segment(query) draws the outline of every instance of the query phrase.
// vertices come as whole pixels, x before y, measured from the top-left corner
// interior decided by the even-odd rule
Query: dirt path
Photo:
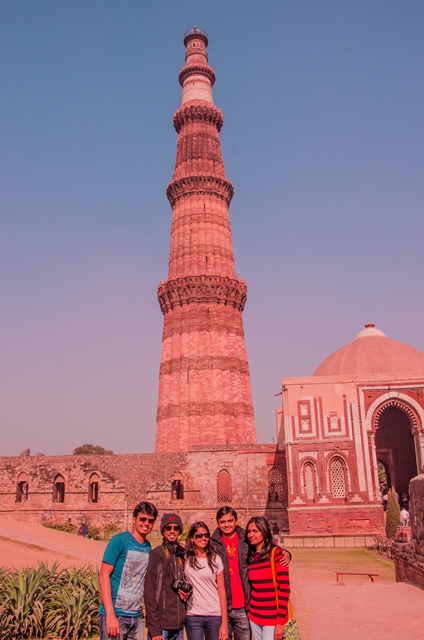
[[[395,582],[393,563],[373,552],[360,549],[345,550],[297,549],[293,551],[293,558],[290,569],[294,607],[303,640],[398,640],[424,640],[424,591],[412,585]],[[370,571],[379,573],[379,582],[371,583],[368,577],[347,576],[343,587],[336,583],[335,570],[344,571]]]
[[[57,561],[62,567],[89,565],[95,566],[100,565],[105,543],[87,539],[77,536],[45,528],[41,526],[18,521],[5,517],[0,517],[0,565],[18,568],[25,566],[35,566],[39,562],[46,562],[50,565]]]

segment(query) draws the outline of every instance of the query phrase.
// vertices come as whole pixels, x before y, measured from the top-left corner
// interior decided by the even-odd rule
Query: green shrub
[[[99,586],[97,573],[90,567],[76,568],[59,570],[55,563],[50,569],[46,564],[40,563],[37,568],[26,568],[19,571],[0,568],[0,640],[39,638],[66,638],[73,640],[92,637],[98,635]]]
[[[68,533],[75,534],[77,533],[78,527],[70,522],[62,523],[45,522],[43,525],[44,527],[64,532]]]
[[[183,541],[184,542],[186,540],[190,526],[189,524],[186,524],[183,526],[183,530],[179,538],[179,540]]]
[[[95,540],[99,540],[100,538],[100,531],[97,527],[89,526],[88,529],[88,537]]]
[[[119,528],[113,523],[109,523],[105,525],[104,530],[104,534],[105,538],[109,539],[110,538],[119,532]]]
[[[396,532],[396,527],[401,525],[400,508],[397,496],[394,487],[389,490],[388,498],[386,514],[386,537],[391,540],[394,539]]]

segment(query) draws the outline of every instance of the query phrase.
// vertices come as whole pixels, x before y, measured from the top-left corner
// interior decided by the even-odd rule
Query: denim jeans
[[[135,617],[125,616],[117,616],[120,630],[120,634],[119,638],[116,636],[109,636],[107,632],[106,619],[106,615],[99,614],[99,624],[100,640],[110,640],[111,637],[114,640],[143,640],[144,634],[144,621],[142,616]]]
[[[253,640],[274,640],[274,633],[275,625],[271,626],[258,625],[250,620],[250,625],[252,633]]]
[[[184,632],[184,627],[183,627],[179,629],[169,630],[162,630],[161,633],[164,640],[183,640]]]
[[[230,609],[228,616],[228,636],[229,640],[250,640],[251,635],[251,631],[249,621],[246,610],[243,607],[238,609]]]
[[[186,619],[186,632],[188,640],[218,640],[219,636],[219,630],[221,626],[222,620],[221,616],[206,616],[188,615]]]

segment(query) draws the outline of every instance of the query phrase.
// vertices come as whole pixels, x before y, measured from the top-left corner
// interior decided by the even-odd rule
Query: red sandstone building
[[[408,345],[388,338],[372,324],[367,324],[354,340],[331,355],[320,365],[311,377],[283,379],[283,405],[279,414],[278,445],[286,454],[288,481],[288,521],[290,534],[328,534],[332,533],[357,534],[361,532],[379,533],[383,525],[378,469],[379,463],[385,471],[389,486],[394,486],[398,493],[408,492],[410,482],[424,463],[424,354]]]
[[[246,285],[235,272],[228,208],[233,195],[232,183],[225,176],[219,138],[224,116],[213,104],[212,89],[216,75],[208,63],[206,33],[196,27],[185,34],[186,59],[178,78],[182,86],[182,104],[173,117],[178,136],[175,172],[166,192],[172,208],[171,240],[168,279],[159,283],[158,298],[164,317],[155,454],[96,456],[29,456],[0,458],[0,513],[39,522],[86,521],[101,528],[109,522],[126,529],[133,505],[143,498],[155,502],[160,511],[179,511],[185,523],[201,518],[213,524],[217,507],[232,503],[244,523],[251,515],[264,514],[292,536],[363,536],[382,532],[383,521],[377,469],[380,462],[390,483],[401,493],[424,462],[424,353],[389,338],[370,324],[354,340],[324,361],[312,377],[283,379],[283,405],[278,414],[278,444],[257,444],[242,317],[247,295]]]

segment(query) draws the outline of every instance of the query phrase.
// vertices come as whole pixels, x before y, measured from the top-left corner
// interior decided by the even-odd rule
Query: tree
[[[114,452],[111,450],[107,450],[103,447],[99,445],[85,444],[78,447],[73,450],[73,455],[113,455]]]
[[[401,525],[400,508],[397,495],[394,488],[391,488],[389,491],[386,515],[386,537],[391,540],[394,539],[396,532],[396,527]]]

